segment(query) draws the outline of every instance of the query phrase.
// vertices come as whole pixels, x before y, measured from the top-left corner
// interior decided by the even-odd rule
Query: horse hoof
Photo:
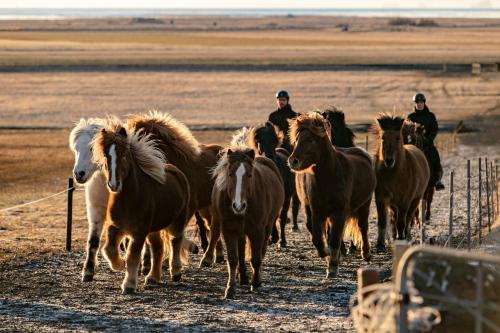
[[[247,277],[243,277],[245,278],[240,278],[240,285],[248,285],[249,283],[249,281]]]
[[[193,245],[190,249],[190,252],[193,254],[198,254],[199,252],[199,247],[197,245]]]
[[[225,294],[224,299],[234,299],[235,296],[235,292],[234,288],[228,288],[225,290]]]
[[[152,277],[146,277],[145,281],[145,285],[148,286],[150,286],[159,285],[160,283],[156,278]]]
[[[171,277],[171,280],[174,282],[179,282],[181,279],[182,274],[180,273],[178,274],[176,274]]]
[[[292,229],[292,231],[297,232],[299,231],[299,229],[297,225],[294,225]]]
[[[89,273],[85,274],[82,277],[82,282],[89,282],[93,281],[93,274]]]
[[[386,251],[386,247],[385,244],[377,243],[376,247],[377,251],[377,252],[381,253]]]
[[[123,287],[122,294],[126,295],[127,294],[134,294],[136,291],[136,289],[132,287],[125,287],[124,289]]]
[[[257,283],[259,284],[252,284],[250,290],[252,292],[256,292],[261,285],[261,283]]]
[[[143,266],[141,270],[141,274],[144,276],[147,276],[148,275],[150,271],[150,267]]]
[[[206,267],[212,267],[213,265],[213,260],[209,258],[205,257],[203,257],[199,265],[199,268]]]
[[[328,270],[326,275],[326,279],[333,279],[337,277],[337,275],[338,269],[334,269],[336,270]]]
[[[323,248],[325,249],[318,250],[318,254],[320,258],[324,258],[328,256],[329,256],[329,249],[327,248]]]
[[[219,256],[216,256],[216,263],[223,263],[225,260],[223,255]]]
[[[362,257],[364,261],[369,262],[371,259],[371,255],[369,254],[362,253]]]
[[[280,250],[281,249],[285,249],[287,247],[287,243],[285,242],[280,242],[279,245]]]

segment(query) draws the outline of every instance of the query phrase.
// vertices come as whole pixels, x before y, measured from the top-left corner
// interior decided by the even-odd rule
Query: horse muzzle
[[[294,157],[291,156],[288,160],[288,163],[291,169],[297,171],[301,170],[301,162],[298,158]]]
[[[122,187],[121,186],[121,182],[119,181],[116,182],[116,184],[112,184],[112,183],[108,181],[107,186],[110,192],[116,193],[120,192]]]
[[[390,168],[388,169],[392,169],[395,165],[395,159],[393,158],[386,158],[385,160],[384,158],[384,163],[385,167]]]
[[[83,171],[74,171],[73,175],[75,180],[78,184],[84,184],[88,179],[88,174],[87,172],[82,170]]]
[[[235,202],[232,203],[232,208],[233,212],[237,215],[243,215],[246,211],[247,207],[247,203],[245,202],[240,203],[239,205]]]

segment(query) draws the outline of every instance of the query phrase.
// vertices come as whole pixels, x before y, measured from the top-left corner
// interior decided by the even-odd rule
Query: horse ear
[[[106,133],[106,130],[104,128],[101,128],[100,133],[104,133],[102,134]]]
[[[123,127],[121,127],[118,133],[119,134],[125,137],[127,137],[127,132],[125,128]]]
[[[321,114],[326,120],[328,117],[328,113],[326,112],[322,112]]]
[[[274,126],[271,122],[267,121],[265,125],[267,127],[274,128]]]
[[[227,156],[231,155],[233,152],[229,147],[227,150]]]
[[[252,160],[254,160],[255,156],[255,152],[252,148],[252,150],[250,150],[245,153],[247,157],[248,157]]]

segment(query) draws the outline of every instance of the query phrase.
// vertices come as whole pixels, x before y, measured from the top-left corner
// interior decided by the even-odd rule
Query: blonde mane
[[[128,122],[127,127],[129,131],[136,131],[137,128],[143,127],[148,129],[147,132],[153,132],[162,141],[169,144],[177,152],[186,159],[191,159],[196,156],[200,155],[201,151],[199,142],[194,137],[191,132],[185,124],[177,120],[167,113],[164,113],[153,110],[147,113],[134,116]]]
[[[216,165],[212,168],[211,173],[215,181],[214,185],[218,190],[222,190],[226,189],[227,185],[228,174],[226,166],[228,165],[229,161],[227,154],[228,149],[230,149],[234,152],[239,152],[244,153],[254,149],[248,145],[248,136],[251,130],[251,128],[244,127],[233,134],[230,145],[221,152],[221,156],[218,161]]]
[[[86,119],[82,118],[77,122],[76,121],[75,126],[71,131],[69,137],[69,145],[70,149],[74,152],[76,151],[76,144],[79,138],[83,134],[89,134],[90,138],[94,138],[98,131],[105,126],[106,120],[99,118],[90,118]]]
[[[108,123],[94,138],[92,143],[93,151],[93,160],[102,168],[106,161],[106,153],[105,148],[110,146],[111,144],[115,144],[123,149],[130,150],[132,158],[143,172],[157,182],[163,185],[166,181],[166,176],[165,165],[167,162],[163,152],[157,146],[155,140],[151,140],[151,134],[145,135],[142,130],[127,133],[127,138],[118,133],[123,128],[112,123]]]

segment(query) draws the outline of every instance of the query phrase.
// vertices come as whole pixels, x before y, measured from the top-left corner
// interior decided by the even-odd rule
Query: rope
[[[26,206],[28,206],[39,202],[44,201],[57,196],[63,194],[67,192],[75,189],[75,187],[72,187],[46,197],[42,198],[29,202],[6,208],[2,209],[0,209],[0,213],[1,213]]]

